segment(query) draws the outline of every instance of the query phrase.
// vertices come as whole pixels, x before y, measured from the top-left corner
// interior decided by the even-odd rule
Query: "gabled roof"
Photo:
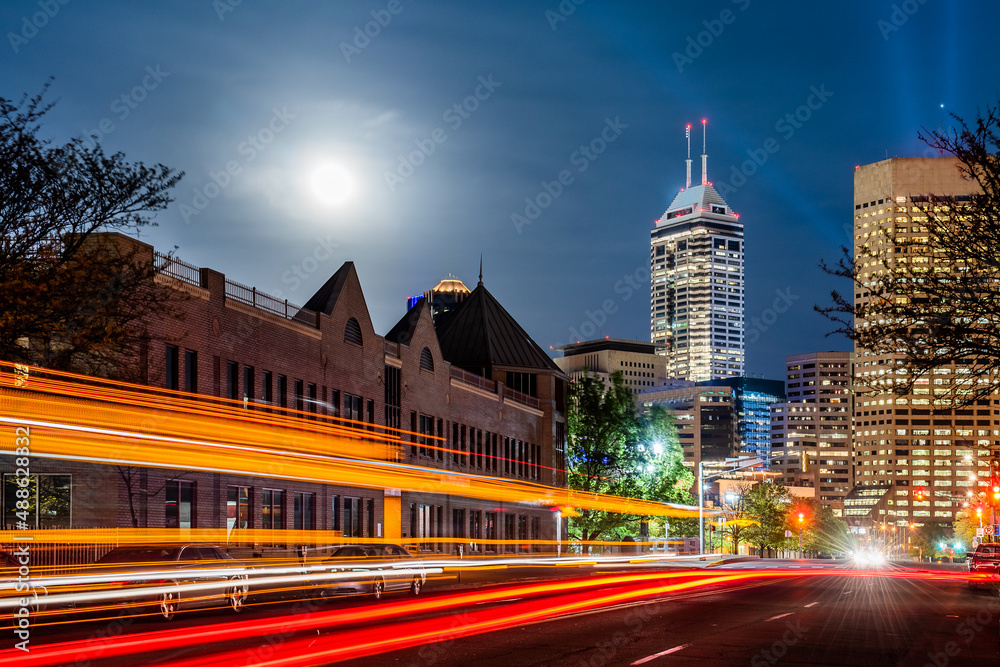
[[[343,289],[349,278],[353,276],[357,280],[356,270],[352,261],[347,261],[338,270],[305,304],[303,308],[316,312],[321,312],[327,315],[331,315],[334,309]]]
[[[392,328],[385,336],[385,340],[408,345],[413,338],[418,321],[422,312],[427,306],[426,299],[420,298]]]
[[[481,282],[470,295],[453,310],[440,318],[436,326],[437,335],[443,357],[452,364],[474,373],[483,374],[494,366],[515,367],[559,372],[559,368],[488,291]]]
[[[662,216],[662,220],[666,220],[671,212],[692,206],[695,212],[702,210],[711,212],[711,204],[725,206],[727,210],[727,215],[734,215],[729,206],[712,185],[697,185],[680,191]]]

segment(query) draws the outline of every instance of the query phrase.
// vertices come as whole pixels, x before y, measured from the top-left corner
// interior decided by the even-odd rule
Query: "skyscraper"
[[[893,393],[894,378],[909,373],[901,354],[877,354],[856,346],[854,367],[855,373],[854,428],[855,492],[870,487],[881,490],[885,500],[867,518],[876,522],[900,524],[933,522],[951,524],[963,503],[970,501],[986,482],[988,463],[975,460],[989,457],[1000,422],[990,411],[996,409],[996,398],[980,400],[973,405],[949,409],[951,386],[968,384],[971,360],[938,368],[917,383],[909,394],[900,397]],[[928,244],[927,214],[942,209],[935,196],[950,195],[960,200],[979,191],[976,184],[962,178],[955,157],[932,158],[893,158],[854,169],[854,255],[861,263],[858,268],[862,286],[854,290],[855,305],[878,297],[863,289],[884,270],[877,262],[867,260],[865,248],[877,248],[895,237]],[[927,251],[889,254],[886,262],[927,265],[927,271],[955,271],[947,254],[936,254],[930,246]],[[971,474],[980,471],[978,480]]]
[[[697,381],[742,376],[745,368],[744,338],[744,265],[743,224],[707,179],[707,156],[703,144],[701,184],[691,187],[690,129],[688,125],[688,150],[686,187],[680,191],[651,232],[651,308],[651,341],[667,358],[667,376]]]

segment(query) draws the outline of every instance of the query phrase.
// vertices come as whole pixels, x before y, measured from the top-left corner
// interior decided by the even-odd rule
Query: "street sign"
[[[791,530],[785,530],[785,537],[788,538],[792,537],[793,534]]]
[[[983,527],[980,527],[976,528],[976,537],[980,537],[980,538],[984,536],[984,529]]]

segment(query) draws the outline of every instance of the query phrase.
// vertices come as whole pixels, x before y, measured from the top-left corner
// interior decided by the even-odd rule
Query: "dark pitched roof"
[[[356,270],[352,261],[347,261],[338,270],[305,304],[303,308],[316,312],[321,312],[327,315],[331,315],[348,278],[353,275],[356,279]]]
[[[484,373],[484,369],[496,366],[507,366],[531,369],[552,370],[559,372],[559,368],[488,291],[481,282],[473,292],[452,311],[441,317],[436,325],[436,330],[443,357],[452,364],[479,374]]]
[[[420,298],[392,328],[385,336],[385,340],[402,344],[407,346],[412,339],[421,313],[427,306],[426,299]]]

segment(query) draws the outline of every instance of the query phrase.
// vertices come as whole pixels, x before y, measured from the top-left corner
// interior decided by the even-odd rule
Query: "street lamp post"
[[[801,559],[802,557],[803,544],[802,543],[802,534],[804,519],[804,514],[800,512],[798,515],[799,529],[799,553],[798,558]]]

